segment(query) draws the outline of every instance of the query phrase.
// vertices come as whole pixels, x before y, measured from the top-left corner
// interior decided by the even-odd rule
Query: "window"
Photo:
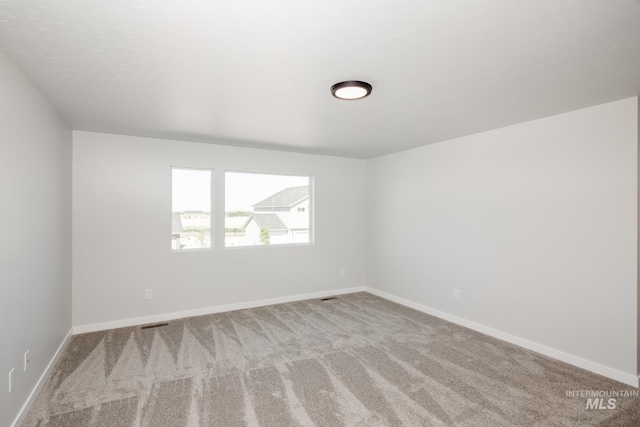
[[[171,248],[176,251],[194,249],[211,248],[211,204],[212,170],[177,168],[172,168],[172,195]]]
[[[311,176],[300,176],[238,172],[225,172],[225,247],[307,243],[311,243]]]

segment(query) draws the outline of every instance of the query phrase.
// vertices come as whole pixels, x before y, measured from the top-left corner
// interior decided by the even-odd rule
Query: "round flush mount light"
[[[372,90],[372,86],[368,83],[361,81],[345,81],[333,85],[331,88],[331,92],[333,96],[339,99],[348,100],[352,100],[361,99],[369,95]]]

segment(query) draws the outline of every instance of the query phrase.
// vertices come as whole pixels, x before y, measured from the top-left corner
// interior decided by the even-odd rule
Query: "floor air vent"
[[[322,298],[319,300],[323,301],[334,300],[338,298],[334,296],[335,297],[330,297]]]
[[[146,329],[150,329],[155,328],[167,326],[170,324],[168,323],[156,323],[158,324],[153,324],[142,326],[141,327],[142,330]]]

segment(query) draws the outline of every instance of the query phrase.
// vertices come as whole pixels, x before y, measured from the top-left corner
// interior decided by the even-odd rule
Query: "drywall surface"
[[[367,234],[367,285],[372,288],[614,369],[629,375],[637,375],[637,209],[638,175],[637,98],[633,98],[389,155],[367,161],[367,230],[376,230]],[[453,299],[455,290],[460,290],[460,300]]]
[[[78,326],[151,316],[297,295],[364,286],[364,194],[365,162],[361,160],[146,138],[74,131],[73,168],[73,324]],[[224,248],[224,176],[225,170],[305,175],[313,175],[315,245]],[[171,166],[214,169],[214,215],[215,247],[207,252],[171,252]],[[153,299],[145,299],[145,291],[153,288]],[[340,268],[346,268],[346,276],[340,276]]]
[[[71,328],[71,131],[51,106],[9,60],[0,52],[0,85],[2,92],[0,99],[0,196],[2,200],[0,222],[3,226],[0,250],[1,291],[0,306],[0,425],[11,425]],[[15,390],[8,394],[8,375],[11,368],[15,368]],[[23,372],[23,356],[28,349],[31,356],[29,371]]]

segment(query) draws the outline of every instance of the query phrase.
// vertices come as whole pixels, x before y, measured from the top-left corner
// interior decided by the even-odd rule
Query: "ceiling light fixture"
[[[352,100],[361,99],[369,95],[372,90],[372,86],[368,83],[360,81],[345,81],[333,85],[331,88],[331,92],[333,96],[339,99],[348,100]]]

